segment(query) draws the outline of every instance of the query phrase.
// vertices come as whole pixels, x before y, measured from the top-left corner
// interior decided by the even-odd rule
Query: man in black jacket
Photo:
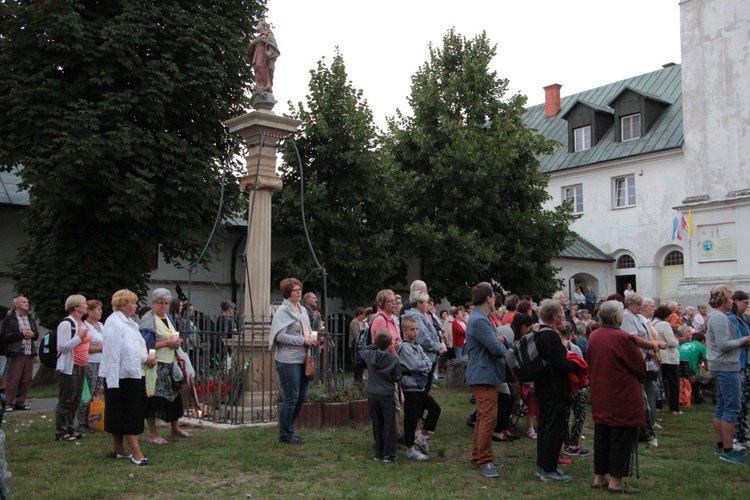
[[[541,357],[547,362],[543,372],[535,381],[535,391],[540,407],[538,420],[537,459],[536,475],[544,481],[567,482],[572,479],[557,468],[558,458],[562,445],[567,424],[566,403],[568,396],[568,373],[574,371],[576,365],[567,359],[567,351],[557,330],[565,329],[565,315],[563,306],[559,301],[547,299],[540,304],[539,315],[543,324],[536,333],[536,345]]]
[[[6,389],[6,412],[17,410],[27,410],[31,409],[25,403],[27,395],[31,385],[34,359],[37,355],[35,342],[39,337],[38,329],[35,321],[29,313],[29,302],[24,296],[18,296],[13,300],[14,310],[0,323],[0,338],[6,347],[6,354],[8,358]]]

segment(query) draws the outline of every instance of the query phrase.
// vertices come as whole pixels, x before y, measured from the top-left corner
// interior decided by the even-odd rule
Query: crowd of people
[[[129,290],[118,290],[111,299],[113,313],[102,323],[102,302],[76,294],[68,297],[63,305],[67,314],[54,331],[55,369],[59,376],[59,391],[55,414],[55,440],[73,442],[83,439],[88,428],[88,407],[80,402],[85,392],[92,399],[103,397],[107,411],[103,427],[113,438],[111,458],[130,460],[136,466],[150,463],[139,447],[138,438],[147,423],[150,443],[157,445],[170,444],[156,429],[156,418],[169,423],[172,437],[191,438],[192,434],[180,428],[179,421],[183,414],[183,402],[177,386],[173,369],[175,358],[181,356],[189,362],[187,354],[181,350],[184,336],[190,338],[190,329],[181,329],[175,317],[193,327],[191,318],[184,314],[174,316],[168,311],[181,312],[183,301],[174,302],[168,289],[153,289],[151,307],[144,308],[136,315],[138,296]],[[7,360],[7,373],[5,377],[5,413],[30,409],[26,402],[32,378],[34,360],[38,354],[39,328],[29,312],[29,300],[22,295],[13,300],[13,307],[0,324],[0,340]],[[0,373],[5,372],[6,367],[0,365]]]
[[[750,383],[747,347],[750,342],[750,323],[746,314],[750,298],[744,291],[733,292],[724,285],[712,289],[708,303],[684,308],[672,300],[657,307],[653,299],[641,297],[628,283],[622,296],[617,294],[598,300],[592,288],[577,288],[570,301],[563,291],[536,305],[531,297],[501,296],[487,282],[474,286],[470,303],[437,313],[423,282],[415,281],[408,302],[401,306],[390,289],[378,293],[376,310],[358,308],[350,329],[350,341],[354,351],[356,340],[369,326],[373,345],[368,347],[355,377],[359,381],[365,368],[374,388],[367,391],[379,424],[374,424],[375,458],[393,461],[401,404],[404,400],[404,441],[409,459],[428,460],[426,442],[435,431],[439,406],[428,392],[436,370],[444,369],[446,360],[463,358],[467,361],[466,380],[477,408],[466,423],[475,428],[470,462],[486,477],[498,477],[501,464],[493,457],[492,442],[520,439],[510,424],[511,411],[521,405],[527,413],[527,436],[537,441],[536,476],[545,481],[571,481],[559,466],[570,463],[569,457],[591,455],[579,442],[589,402],[594,424],[594,487],[621,493],[638,492],[622,479],[630,474],[632,449],[640,441],[658,448],[657,432],[662,429],[660,411],[683,415],[681,405],[700,404],[709,396],[716,405],[714,423],[717,457],[727,462],[744,462],[745,449],[750,447],[747,423]],[[538,352],[546,362],[544,372],[532,382],[519,383],[505,364],[505,356],[513,342],[533,331]],[[419,400],[414,398],[415,376],[425,387]],[[421,433],[415,441],[414,428]]]
[[[416,280],[406,301],[389,288],[377,293],[372,309],[357,308],[348,335],[356,356],[355,383],[365,380],[373,428],[373,459],[384,462],[398,461],[397,443],[405,444],[407,459],[429,461],[430,441],[437,431],[442,409],[430,390],[448,363],[466,363],[465,381],[477,410],[466,421],[474,430],[470,461],[484,477],[498,477],[501,463],[494,457],[492,443],[521,439],[510,419],[514,409],[526,411],[526,435],[537,442],[536,476],[545,481],[566,482],[572,480],[560,467],[574,457],[592,454],[579,442],[589,404],[594,423],[594,487],[621,493],[637,492],[622,479],[628,475],[632,450],[640,440],[658,448],[659,411],[681,415],[681,396],[691,393],[687,403],[701,404],[708,395],[716,405],[713,424],[718,458],[728,462],[744,462],[745,449],[750,447],[747,422],[750,376],[747,349],[750,344],[749,294],[720,285],[711,290],[708,303],[684,309],[673,301],[659,306],[628,288],[623,298],[618,293],[598,301],[592,290],[577,288],[570,301],[563,291],[536,304],[531,297],[503,296],[483,281],[472,288],[470,303],[438,312],[424,282]],[[58,404],[55,410],[56,441],[82,440],[88,413],[80,406],[84,382],[93,396],[103,395],[107,411],[105,430],[113,436],[112,458],[129,460],[136,465],[149,464],[137,441],[147,424],[150,444],[169,445],[156,426],[156,418],[168,423],[172,437],[193,437],[179,426],[184,404],[174,378],[175,359],[190,358],[181,348],[199,345],[196,326],[183,303],[161,287],[152,292],[151,305],[136,316],[138,297],[130,290],[119,290],[111,299],[113,312],[102,325],[102,302],[71,294],[64,304],[67,315],[56,328],[57,371],[60,377]],[[318,345],[317,333],[325,328],[314,294],[303,295],[303,283],[290,277],[279,284],[284,301],[274,313],[269,336],[283,397],[279,417],[279,442],[305,444],[293,427],[307,396],[310,355]],[[0,327],[0,339],[7,355],[6,412],[29,410],[26,402],[40,333],[24,296],[18,296]],[[519,381],[505,363],[509,348],[529,334],[545,366],[530,380]],[[233,302],[222,303],[221,331],[237,332]],[[365,346],[357,345],[365,332]]]

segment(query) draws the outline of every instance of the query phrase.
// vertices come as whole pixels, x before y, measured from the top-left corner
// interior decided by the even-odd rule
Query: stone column
[[[282,181],[276,173],[276,146],[282,139],[296,131],[301,121],[279,116],[268,110],[256,110],[224,122],[230,132],[240,135],[250,149],[247,157],[247,174],[241,180],[241,190],[249,192],[249,242],[246,256],[247,274],[245,281],[244,313],[245,317],[245,338],[244,359],[248,369],[245,375],[245,409],[255,412],[253,407],[261,404],[268,409],[272,394],[275,390],[273,362],[268,346],[270,304],[271,256],[271,202],[272,192],[282,190]]]

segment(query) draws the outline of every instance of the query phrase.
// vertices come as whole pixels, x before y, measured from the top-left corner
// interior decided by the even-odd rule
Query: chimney
[[[560,92],[562,85],[558,84],[552,84],[543,88],[545,92],[545,117],[552,117],[559,113],[560,109],[561,109]]]

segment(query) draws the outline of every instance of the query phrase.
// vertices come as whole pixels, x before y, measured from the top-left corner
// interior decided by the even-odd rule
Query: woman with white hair
[[[170,444],[167,440],[160,436],[156,428],[155,419],[159,418],[170,424],[172,436],[189,438],[194,436],[179,427],[179,420],[183,414],[183,403],[179,392],[174,388],[173,371],[173,365],[175,358],[175,352],[182,343],[173,321],[167,313],[171,302],[171,294],[167,289],[159,288],[152,291],[152,310],[146,313],[140,321],[139,327],[144,337],[150,337],[151,341],[156,341],[153,345],[147,340],[148,347],[156,350],[156,378],[146,377],[148,399],[146,409],[146,419],[149,430],[149,440],[152,444],[161,445]]]
[[[593,419],[595,424],[594,439],[594,488],[608,488],[611,493],[635,493],[639,492],[625,483],[622,478],[629,475],[631,451],[637,437],[638,427],[646,425],[646,418],[641,385],[646,375],[646,368],[640,351],[628,333],[620,329],[623,319],[624,309],[623,304],[617,301],[607,301],[601,305],[599,312],[603,326],[590,334],[588,355],[590,380],[590,396]],[[611,475],[608,482],[606,474]]]
[[[421,289],[411,293],[409,299],[412,307],[404,314],[403,318],[411,318],[418,322],[418,331],[416,344],[420,345],[431,364],[431,368],[427,377],[426,386],[422,395],[422,407],[419,412],[420,416],[427,410],[427,416],[423,420],[422,432],[414,442],[425,454],[429,452],[428,437],[435,431],[441,411],[441,407],[430,394],[431,387],[435,371],[437,357],[445,351],[441,346],[438,338],[438,334],[432,322],[427,316],[429,305],[429,295]]]
[[[56,368],[60,375],[58,403],[55,410],[56,440],[74,441],[84,436],[76,431],[76,413],[80,404],[86,367],[88,360],[88,347],[91,337],[85,324],[82,319],[88,310],[85,297],[81,295],[71,295],[66,299],[65,310],[69,314],[59,325],[57,329],[57,348],[58,356]]]

